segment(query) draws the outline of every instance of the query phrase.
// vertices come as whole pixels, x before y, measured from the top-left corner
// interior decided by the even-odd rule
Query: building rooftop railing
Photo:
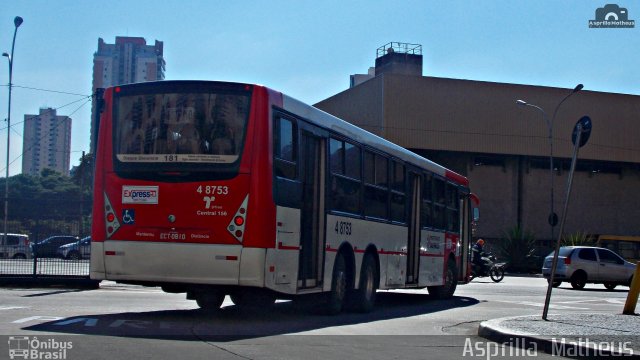
[[[377,49],[377,58],[378,58],[392,52],[402,53],[409,54],[418,55],[422,55],[422,45],[418,44],[414,44],[398,42],[391,42],[382,46]]]

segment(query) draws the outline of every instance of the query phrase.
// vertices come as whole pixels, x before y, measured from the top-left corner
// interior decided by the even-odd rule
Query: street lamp
[[[554,183],[553,168],[554,170],[553,161],[553,129],[552,124],[549,119],[545,111],[540,107],[536,105],[528,103],[522,100],[518,100],[515,102],[519,105],[532,107],[540,111],[547,126],[548,132],[548,137],[550,149],[549,156],[550,168],[550,211],[548,220],[551,227],[551,234],[550,239],[553,240],[554,236],[554,227],[557,221],[557,217],[554,212]]]
[[[550,168],[550,213],[548,219],[551,230],[551,235],[550,239],[554,240],[554,228],[558,221],[558,218],[554,211],[554,178],[553,173],[554,169],[553,160],[553,124],[557,113],[562,103],[575,93],[583,89],[583,84],[579,84],[559,102],[554,111],[553,116],[550,121],[546,113],[542,108],[538,106],[519,99],[515,102],[519,105],[532,107],[540,111],[547,126],[548,132],[548,137],[550,149],[549,156]]]
[[[4,222],[4,234],[5,240],[7,235],[8,209],[9,179],[9,163],[10,159],[9,155],[10,147],[10,131],[11,109],[12,80],[13,57],[14,53],[15,41],[18,28],[23,22],[23,19],[19,16],[14,17],[14,24],[15,26],[10,56],[6,52],[1,55],[8,58],[9,68],[9,83],[8,104],[7,127],[7,160],[5,180]]]

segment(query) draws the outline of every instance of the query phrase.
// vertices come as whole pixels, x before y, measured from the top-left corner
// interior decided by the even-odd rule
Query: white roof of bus
[[[441,176],[445,177],[447,172],[456,173],[448,169],[378,136],[316,108],[286,95],[282,94],[283,98],[283,106],[285,110],[298,115],[311,122],[322,127],[327,128],[361,143],[383,151],[404,161],[429,170]]]

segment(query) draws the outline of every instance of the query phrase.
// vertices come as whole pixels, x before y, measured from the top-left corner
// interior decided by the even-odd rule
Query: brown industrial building
[[[481,200],[481,216],[476,235],[487,238],[502,238],[505,231],[518,225],[534,233],[542,246],[547,245],[552,236],[549,223],[551,183],[549,131],[543,113],[552,124],[554,163],[554,212],[561,216],[566,194],[566,187],[573,149],[571,138],[575,123],[586,114],[591,118],[593,126],[589,141],[579,152],[564,234],[583,232],[589,234],[640,235],[640,220],[640,96],[581,90],[567,97],[573,89],[441,78],[422,76],[422,61],[421,48],[391,42],[379,50],[374,74],[361,75],[351,88],[320,102],[315,106],[437,162],[469,178],[471,189]],[[524,106],[515,103],[520,99],[540,107]],[[554,110],[566,96],[554,119]],[[554,238],[560,229],[556,225]]]

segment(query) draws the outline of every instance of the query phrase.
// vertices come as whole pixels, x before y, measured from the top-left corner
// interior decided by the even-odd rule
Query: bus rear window
[[[237,162],[241,155],[250,108],[250,93],[223,93],[185,86],[180,92],[174,88],[167,92],[152,91],[127,93],[123,91],[115,96],[114,117],[114,156],[126,168],[126,164],[139,165],[158,163],[172,163],[171,169],[184,163],[191,168],[197,164],[232,164]],[[162,90],[162,86],[155,89]]]

